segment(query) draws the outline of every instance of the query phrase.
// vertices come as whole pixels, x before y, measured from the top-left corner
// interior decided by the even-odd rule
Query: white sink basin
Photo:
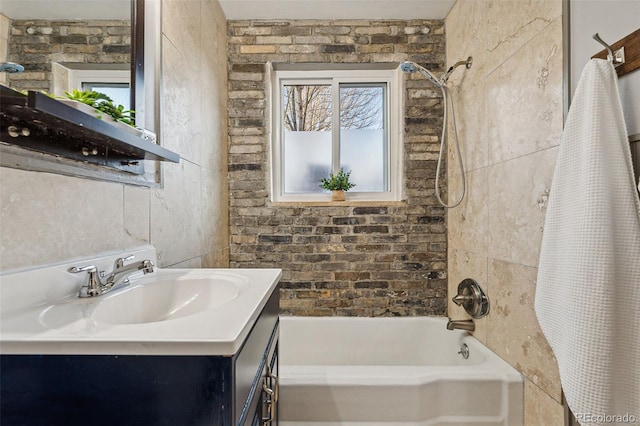
[[[100,296],[85,298],[76,297],[83,278],[66,272],[67,265],[57,265],[42,270],[0,275],[2,290],[0,326],[0,353],[81,354],[154,354],[160,355],[189,354],[232,355],[236,352],[277,285],[281,273],[279,269],[157,269],[152,273],[132,277],[130,285]],[[101,260],[90,259],[101,270],[109,268],[114,261],[112,256],[100,264]],[[135,255],[137,259],[152,258]]]
[[[240,275],[218,270],[213,274],[211,270],[199,271],[195,270],[191,274],[182,272],[173,273],[169,270],[158,276],[150,276],[132,280],[132,284],[101,296],[90,298],[70,298],[45,308],[40,315],[40,323],[50,329],[57,329],[78,320],[94,321],[98,323],[113,324],[140,324],[171,320],[201,313],[228,303],[238,297],[250,284],[247,279]]]
[[[205,277],[183,278],[179,277],[174,279],[160,278],[125,289],[99,303],[91,314],[92,318],[98,321],[114,324],[128,324],[145,323],[170,320],[196,314],[225,304],[236,298],[250,283],[238,276],[225,276],[213,278]]]

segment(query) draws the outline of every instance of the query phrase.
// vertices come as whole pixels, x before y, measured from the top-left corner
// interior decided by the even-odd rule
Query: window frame
[[[130,102],[132,98],[131,93],[132,88],[131,83],[131,70],[103,69],[70,69],[69,74],[69,87],[78,89],[79,90],[94,90],[92,89],[86,89],[85,84],[91,85],[106,84],[115,84],[122,85],[126,84],[129,91],[129,102],[125,109],[132,110],[134,109]]]
[[[282,91],[284,85],[300,84],[309,85],[319,84],[332,86],[333,96],[339,96],[339,84],[386,84],[386,97],[385,113],[387,162],[386,167],[388,191],[372,192],[349,192],[348,201],[400,201],[402,197],[402,128],[400,124],[401,110],[402,77],[396,66],[382,69],[307,69],[309,65],[304,69],[271,69],[270,76],[271,120],[270,150],[271,156],[271,202],[330,202],[331,193],[286,194],[284,190],[283,168],[284,164],[282,105]],[[337,166],[340,128],[338,108],[332,108],[332,166],[334,173],[338,171]]]

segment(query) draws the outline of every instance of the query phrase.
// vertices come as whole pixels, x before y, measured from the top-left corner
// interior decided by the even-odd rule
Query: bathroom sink
[[[55,329],[78,320],[89,322],[112,324],[140,324],[171,320],[197,314],[223,305],[238,297],[249,284],[242,276],[230,273],[218,272],[214,278],[201,271],[200,276],[196,273],[184,275],[184,273],[164,274],[132,280],[130,285],[105,295],[92,298],[71,298],[45,308],[40,316],[40,321],[46,328]]]
[[[238,351],[271,294],[276,290],[281,273],[280,269],[169,269],[155,268],[154,272],[132,276],[128,285],[99,296],[80,298],[77,293],[87,278],[81,274],[69,274],[68,267],[90,264],[101,270],[111,270],[115,255],[55,265],[40,269],[0,275],[3,292],[0,301],[0,354],[119,354],[190,355],[233,355]],[[155,262],[155,249],[144,248],[134,253],[137,259],[149,259]]]
[[[236,298],[248,284],[238,277],[228,276],[212,278],[203,277],[168,279],[160,279],[126,288],[99,303],[90,316],[97,321],[114,324],[128,324],[145,323],[170,320],[196,314],[223,305]]]

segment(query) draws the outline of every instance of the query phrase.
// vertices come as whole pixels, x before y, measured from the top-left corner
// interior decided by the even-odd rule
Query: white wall
[[[640,1],[636,0],[570,0],[570,29],[571,93],[573,94],[584,66],[593,55],[602,50],[601,45],[591,38],[594,33],[598,33],[603,40],[611,45],[636,30],[640,27]],[[640,132],[640,69],[623,76],[619,80],[620,93],[629,135]]]

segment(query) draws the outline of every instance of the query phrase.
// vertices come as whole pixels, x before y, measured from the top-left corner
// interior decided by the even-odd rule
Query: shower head
[[[413,73],[417,71],[418,69],[418,65],[412,62],[405,61],[407,62],[402,62],[400,65],[401,70],[406,73]]]
[[[416,63],[409,61],[402,62],[400,65],[401,70],[406,73],[412,73],[419,72],[425,76],[432,84],[441,89],[447,82],[449,77],[458,66],[465,65],[467,69],[470,69],[472,64],[472,57],[468,57],[466,61],[460,61],[456,63],[447,70],[439,79],[435,77],[432,73],[425,68]]]
[[[427,78],[432,84],[438,88],[442,88],[441,82],[429,71],[425,68],[416,63],[408,61],[400,63],[400,68],[403,72],[408,73],[412,73],[419,72]]]
[[[24,71],[24,67],[21,65],[16,63],[10,62],[4,62],[0,63],[0,72],[12,73],[20,73]]]

